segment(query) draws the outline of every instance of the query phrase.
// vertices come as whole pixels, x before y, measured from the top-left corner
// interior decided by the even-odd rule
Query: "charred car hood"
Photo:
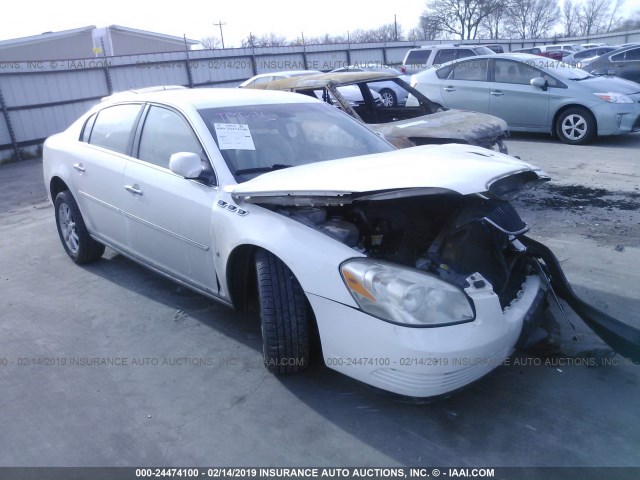
[[[377,154],[339,159],[292,167],[263,174],[247,182],[226,187],[236,201],[289,205],[347,203],[360,199],[378,199],[452,192],[464,195],[488,191],[493,183],[510,176],[522,174],[539,179],[548,179],[539,169],[512,157],[482,148],[468,145],[450,144],[416,147]]]
[[[497,117],[481,113],[454,109],[405,120],[382,124],[369,124],[368,126],[373,130],[384,135],[391,143],[396,144],[395,139],[428,138],[441,139],[454,139],[458,142],[462,140],[473,145],[480,144],[487,139],[495,139],[507,133],[508,127],[505,121]]]

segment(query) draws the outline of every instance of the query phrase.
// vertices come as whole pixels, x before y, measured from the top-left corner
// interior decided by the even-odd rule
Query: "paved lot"
[[[640,429],[640,366],[623,365],[593,368],[545,363],[545,359],[520,352],[515,358],[522,364],[505,366],[454,397],[433,405],[409,405],[379,394],[318,364],[302,375],[278,378],[268,374],[260,364],[260,331],[255,317],[234,312],[157,276],[108,250],[103,261],[81,269],[66,258],[57,236],[51,207],[46,203],[39,160],[0,166],[0,466],[277,465],[355,466],[359,465],[546,466],[640,466]],[[576,289],[606,310],[640,327],[640,248],[638,192],[640,135],[601,141],[589,147],[568,147],[546,137],[520,135],[509,141],[510,152],[544,167],[556,180],[518,203],[534,234],[555,249]],[[598,340],[578,321],[583,345],[599,345]],[[560,187],[576,184],[588,187],[585,199]],[[578,349],[562,331],[568,354]]]

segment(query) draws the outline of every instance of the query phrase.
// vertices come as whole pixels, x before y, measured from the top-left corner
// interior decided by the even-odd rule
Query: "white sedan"
[[[310,363],[310,345],[317,329],[326,366],[386,391],[417,397],[440,395],[461,388],[497,367],[530,332],[545,302],[546,284],[524,244],[526,226],[504,197],[522,184],[545,178],[537,168],[507,156],[478,147],[459,145],[428,146],[399,150],[344,113],[316,99],[293,93],[236,89],[164,89],[115,95],[93,108],[63,132],[47,139],[44,149],[44,175],[63,248],[78,265],[99,260],[106,246],[193,290],[240,310],[256,305],[260,311],[265,366],[276,374],[302,370]]]

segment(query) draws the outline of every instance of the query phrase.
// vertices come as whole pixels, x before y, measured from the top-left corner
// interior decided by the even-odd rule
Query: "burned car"
[[[82,264],[100,260],[106,246],[168,278],[231,307],[260,311],[264,365],[277,374],[301,371],[311,362],[313,339],[318,339],[326,366],[380,389],[413,397],[427,397],[450,393],[484,376],[528,340],[555,282],[560,295],[573,296],[552,254],[524,235],[528,228],[507,200],[519,188],[547,179],[538,168],[502,154],[471,145],[434,145],[399,150],[355,119],[317,99],[286,92],[202,88],[134,92],[109,97],[81,117],[65,131],[46,139],[43,156],[44,177],[62,246],[72,261]],[[597,318],[596,323],[624,355],[632,350],[615,324]]]
[[[317,97],[337,107],[366,124],[374,131],[385,136],[388,141],[399,148],[431,144],[461,143],[489,148],[497,147],[503,154],[508,152],[503,140],[509,135],[506,122],[499,118],[487,114],[461,110],[445,109],[431,101],[424,95],[393,74],[381,72],[337,72],[277,80],[248,87],[257,89],[290,91]],[[378,101],[379,92],[388,88],[392,82],[398,99],[395,105]],[[345,89],[358,87],[361,93],[362,101],[355,103],[344,95]]]

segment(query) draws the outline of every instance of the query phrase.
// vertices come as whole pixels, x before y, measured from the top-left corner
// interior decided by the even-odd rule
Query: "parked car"
[[[291,91],[320,98],[335,106],[364,123],[399,148],[438,143],[463,143],[490,148],[496,146],[505,154],[507,149],[503,141],[508,135],[506,123],[499,118],[474,112],[455,110],[442,111],[442,107],[434,103],[393,74],[384,73],[355,72],[322,74],[300,78],[291,78],[249,87],[258,89]],[[403,104],[392,108],[377,103],[374,96],[381,85],[395,83],[397,88],[405,91],[401,98],[410,98]],[[355,105],[345,100],[339,93],[346,88],[357,88],[365,102]]]
[[[530,48],[525,48],[513,50],[512,49],[511,53],[519,53],[530,54],[550,58],[554,60],[563,61],[563,56],[561,52],[556,50],[543,51],[538,47],[532,47]]]
[[[576,44],[552,44],[550,45],[542,45],[538,47],[544,52],[551,50],[564,50],[572,52],[582,51],[583,47]]]
[[[601,55],[589,63],[588,65],[584,66],[585,70],[595,75],[611,75],[636,82],[640,83],[640,44],[630,45]]]
[[[601,55],[613,51],[618,47],[606,46],[597,46],[590,48],[586,48],[583,50],[576,52],[564,57],[563,61],[571,65],[578,66],[579,68],[583,65],[586,65],[590,63],[597,57]]]
[[[99,260],[107,246],[158,273],[226,305],[260,311],[263,358],[268,371],[281,374],[304,370],[311,360],[311,340],[317,332],[326,366],[381,389],[416,398],[449,393],[486,375],[529,338],[539,319],[551,284],[568,301],[575,300],[552,252],[525,235],[527,228],[507,199],[525,186],[547,179],[539,169],[509,156],[468,145],[428,146],[399,150],[344,113],[313,98],[295,94],[242,89],[204,88],[138,92],[105,100],[45,142],[43,154],[44,178],[62,245],[72,262],[83,264]]]
[[[469,47],[443,44],[437,45],[423,46],[419,48],[410,49],[406,54],[400,69],[403,74],[412,74],[433,67],[439,67],[440,65],[453,60],[466,57],[494,53],[491,49],[481,46]]]
[[[596,77],[569,65],[536,56],[510,53],[495,57],[484,56],[452,62],[436,70],[422,72],[412,77],[412,86],[436,102],[446,107],[475,110],[497,116],[505,120],[510,130],[553,133],[567,144],[583,144],[588,142],[596,135],[619,135],[640,130],[640,85],[622,79]]]
[[[316,70],[295,70],[291,71],[271,72],[256,75],[246,80],[239,85],[241,87],[245,87],[251,85],[268,82],[284,78],[289,78],[297,76],[302,76],[321,73],[320,71]]]
[[[395,107],[405,104],[408,96],[408,91],[404,88],[400,86],[395,82],[391,81],[387,82],[377,82],[371,86],[381,96],[382,102],[385,107]],[[410,80],[409,75],[403,75],[400,71],[388,66],[380,65],[352,65],[335,69],[331,73],[342,72],[365,72],[388,73],[397,76],[406,82]]]
[[[608,45],[605,43],[588,43],[586,44],[581,44],[581,47],[584,49],[590,49],[600,47],[604,47]]]

